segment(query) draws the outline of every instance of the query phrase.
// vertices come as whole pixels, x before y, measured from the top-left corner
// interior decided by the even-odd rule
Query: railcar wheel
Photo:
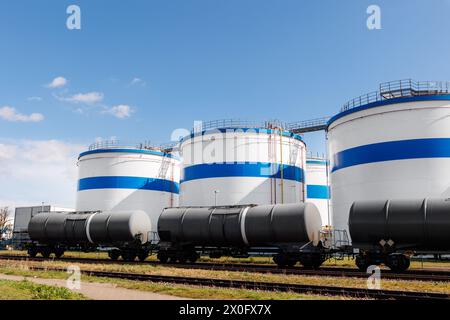
[[[167,255],[160,252],[160,253],[157,254],[157,259],[162,263],[167,263],[168,261],[168,257]]]
[[[298,260],[288,255],[283,254],[279,254],[273,257],[273,261],[280,267],[282,268],[285,267],[294,267],[298,261]]]
[[[55,249],[54,253],[56,258],[58,258],[58,259],[62,257],[64,254],[64,250],[62,249]]]
[[[138,257],[139,261],[143,262],[147,259],[148,255],[148,253],[146,252],[142,252],[138,254]]]
[[[192,263],[196,263],[196,262],[200,257],[198,253],[196,252],[192,253],[188,258],[188,262]]]
[[[167,262],[170,264],[176,264],[178,260],[176,257],[169,257]]]
[[[322,255],[320,254],[303,254],[300,258],[300,262],[303,266],[304,268],[309,269],[319,269],[322,264],[324,261],[324,259]]]
[[[287,260],[285,256],[281,254],[278,254],[273,257],[273,261],[281,268],[286,267],[287,263]]]
[[[405,271],[408,269],[409,269],[410,265],[410,258],[406,256],[404,256],[405,260],[405,268],[404,272]]]
[[[357,256],[355,260],[355,263],[359,270],[363,272],[367,272],[367,270],[370,265],[369,261],[364,257],[362,256]]]
[[[317,262],[308,260],[300,260],[300,262],[305,269],[319,269],[322,263]]]
[[[122,255],[123,260],[129,262],[131,262],[135,260],[136,258],[136,254],[132,252],[123,252]]]
[[[386,259],[386,264],[392,271],[397,272],[402,272],[406,271],[409,267],[410,265],[410,261],[408,257],[402,254],[390,254]]]
[[[291,268],[295,266],[297,262],[296,260],[288,260],[286,264],[286,266]]]
[[[111,260],[116,261],[119,259],[120,255],[120,251],[118,250],[112,250],[108,252],[108,255]]]
[[[28,248],[28,254],[31,258],[35,258],[37,256],[37,252],[38,253],[36,248],[35,247],[32,247]]]
[[[50,257],[51,253],[51,252],[50,248],[46,247],[45,247],[41,249],[40,252],[43,257],[47,259]]]

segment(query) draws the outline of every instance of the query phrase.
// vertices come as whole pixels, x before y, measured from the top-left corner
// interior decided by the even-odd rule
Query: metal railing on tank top
[[[416,81],[412,79],[404,79],[379,84],[379,90],[362,95],[349,101],[342,107],[341,112],[342,112],[365,105],[376,102],[397,98],[429,95],[450,94],[450,82],[434,81]]]

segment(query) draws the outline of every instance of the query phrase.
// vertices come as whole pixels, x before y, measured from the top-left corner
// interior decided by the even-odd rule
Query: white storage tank
[[[321,216],[322,222],[324,226],[329,226],[331,223],[329,206],[330,198],[328,172],[328,161],[323,157],[318,157],[308,156],[306,163],[306,171],[305,176],[306,180],[306,201],[315,204],[319,211]]]
[[[154,147],[140,145],[136,146],[122,146],[118,143],[104,143],[92,145],[88,151],[80,154],[78,163],[79,171],[79,176],[76,206],[76,211],[131,211],[142,210],[150,216],[152,227],[152,232],[157,232],[157,221],[164,207],[178,206],[179,182],[179,160],[171,154]]]
[[[330,177],[332,201],[332,223],[335,228],[348,230],[348,220],[350,207],[354,201],[397,199],[425,198],[432,197],[445,198],[450,196],[450,84],[439,82],[416,82],[411,79],[380,84],[380,91],[359,97],[347,103],[339,114],[330,119],[327,130],[328,144],[331,161],[331,172]]]
[[[180,188],[180,206],[197,206],[259,204],[257,205],[271,204],[294,203],[304,201],[304,171],[306,159],[305,145],[300,136],[284,130],[271,123],[252,123],[222,120],[203,124],[202,129],[191,134],[180,141],[180,149],[182,157],[182,176]]]

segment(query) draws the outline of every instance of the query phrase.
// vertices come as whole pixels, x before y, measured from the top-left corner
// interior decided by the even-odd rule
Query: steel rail
[[[356,298],[392,300],[450,300],[450,294],[427,292],[419,292],[392,290],[370,289],[350,287],[326,286],[299,284],[295,284],[268,282],[237,280],[206,278],[171,276],[154,275],[119,272],[111,272],[88,270],[80,270],[82,274],[90,276],[130,280],[135,281],[165,283],[199,286],[215,287],[280,292],[290,292],[306,294],[310,294],[334,296],[340,296]],[[60,268],[52,268],[31,266],[30,270],[38,270],[66,272],[66,269]]]
[[[323,267],[317,270],[305,269],[297,267],[289,268],[280,268],[276,266],[270,265],[235,263],[199,263],[191,264],[187,263],[173,264],[161,263],[156,261],[130,262],[120,260],[116,261],[98,258],[75,258],[69,257],[57,259],[47,259],[38,257],[34,258],[30,258],[25,256],[4,255],[0,255],[0,260],[6,260],[37,261],[35,262],[48,261],[75,262],[93,264],[93,263],[120,264],[143,264],[186,269],[192,269],[218,271],[249,272],[253,273],[270,274],[296,275],[303,276],[320,276],[350,278],[366,278],[370,275],[354,268],[328,267]],[[381,270],[381,275],[382,279],[411,281],[417,281],[450,282],[450,272],[443,271],[421,270],[411,270],[404,273],[397,273],[387,270]]]

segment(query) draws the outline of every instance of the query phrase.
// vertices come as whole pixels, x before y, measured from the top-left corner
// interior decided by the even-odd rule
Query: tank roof
[[[134,143],[124,142],[116,140],[102,140],[104,141],[97,142],[90,145],[87,151],[80,154],[79,159],[83,156],[96,153],[115,152],[129,152],[148,153],[165,156],[171,156],[169,152],[172,152],[174,147],[177,143],[163,144],[155,144],[148,141],[145,141],[141,143]]]
[[[94,143],[89,146],[88,150],[91,151],[102,149],[134,149],[147,150],[162,151],[161,145],[155,144],[149,141],[145,141],[140,143],[127,142],[116,140],[102,140]]]
[[[191,130],[191,134],[182,138],[179,143],[181,143],[190,138],[218,131],[223,132],[227,132],[230,130],[242,130],[245,132],[250,131],[254,131],[258,133],[264,133],[268,134],[280,131],[282,132],[283,136],[291,137],[297,140],[303,141],[301,136],[293,131],[288,123],[279,120],[261,121],[256,121],[236,119],[222,119],[216,120],[202,122],[197,125]]]
[[[446,100],[450,100],[450,82],[434,81],[418,81],[411,79],[405,79],[382,83],[380,83],[378,91],[374,91],[360,96],[353,99],[344,104],[339,113],[331,118],[328,122],[328,126],[333,122],[342,117],[348,114],[369,108],[393,103],[428,100],[438,100],[441,98]]]
[[[255,128],[249,127],[251,128],[241,127],[228,127],[224,128],[219,128],[211,129],[200,131],[194,131],[190,134],[180,139],[180,145],[187,140],[191,139],[196,137],[218,132],[222,133],[226,133],[232,131],[249,132],[261,134],[279,134],[281,130],[282,136],[295,139],[303,142],[302,136],[298,134],[293,133],[293,132],[278,128],[269,129],[256,127]]]
[[[237,119],[221,119],[217,120],[214,120],[202,122],[194,127],[191,131],[191,133],[195,133],[207,131],[215,129],[251,129],[249,128],[258,129],[280,129],[288,131],[288,124],[282,121],[277,120],[263,121],[257,121]]]

